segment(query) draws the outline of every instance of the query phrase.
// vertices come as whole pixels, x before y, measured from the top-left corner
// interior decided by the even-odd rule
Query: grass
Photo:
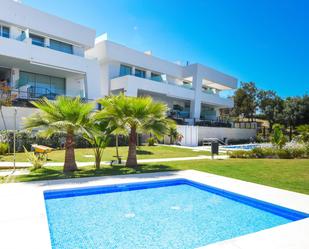
[[[186,157],[191,157],[201,155],[210,155],[210,153],[205,151],[200,151],[196,152],[189,149],[167,146],[139,146],[137,153],[138,159],[163,158]],[[76,161],[81,162],[93,162],[95,157],[85,157],[85,155],[89,155],[93,156],[93,151],[90,147],[85,149],[76,149],[75,151]],[[64,150],[57,150],[48,154],[48,162],[64,162]],[[107,147],[104,151],[102,161],[109,161],[116,158],[113,157],[115,154],[116,156],[115,147]],[[27,161],[25,153],[16,153],[16,162],[23,162]],[[128,146],[119,147],[119,154],[125,159],[127,155],[128,150]],[[10,155],[0,157],[0,161],[13,161],[13,157],[14,156]]]
[[[183,161],[163,163],[160,164],[156,163],[141,165],[136,169],[127,168],[123,166],[105,166],[99,170],[95,170],[94,167],[84,167],[74,173],[64,174],[61,167],[47,167],[39,170],[31,171],[29,175],[13,176],[11,182],[43,180],[86,177],[112,175],[120,175],[138,173],[143,173],[179,170],[192,169],[247,181],[274,187],[302,193],[309,194],[309,159],[304,159],[231,159],[227,160],[209,160]]]

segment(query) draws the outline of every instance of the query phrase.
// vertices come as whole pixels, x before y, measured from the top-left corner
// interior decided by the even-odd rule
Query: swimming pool
[[[64,248],[68,249],[75,248],[105,248],[171,248],[183,249],[200,247],[205,245],[262,230],[308,217],[308,215],[297,211],[285,208],[199,183],[184,179],[174,179],[161,181],[120,185],[91,187],[75,189],[45,191],[44,195],[52,245],[53,249]]]
[[[243,144],[241,145],[229,145],[223,146],[221,147],[225,149],[240,150],[251,150],[258,147],[261,147],[261,145],[257,144]]]

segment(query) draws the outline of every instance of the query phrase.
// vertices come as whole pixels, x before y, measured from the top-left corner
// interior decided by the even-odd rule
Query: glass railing
[[[202,88],[202,92],[209,94],[219,94],[217,93],[216,92],[214,89],[206,89]]]
[[[192,84],[177,84],[172,82],[162,81],[164,80],[160,77],[153,77],[149,78],[144,78],[144,79],[153,81],[164,84],[167,84],[175,86],[184,88],[192,90],[193,88]],[[136,77],[141,78],[141,77],[131,74],[126,74],[118,73],[120,74],[116,77],[115,78],[127,76],[132,76]]]

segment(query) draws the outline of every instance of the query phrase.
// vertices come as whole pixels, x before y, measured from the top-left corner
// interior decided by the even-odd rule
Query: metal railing
[[[31,101],[34,101],[42,98],[45,97],[50,100],[54,100],[58,97],[56,96],[62,96],[66,94],[59,94],[51,92],[49,89],[45,89],[45,91],[38,92],[33,90],[34,89],[29,89],[25,91],[18,89],[11,89],[0,87],[0,101],[3,103],[7,103],[11,102],[11,105],[15,106],[28,107],[32,107]],[[88,99],[81,96],[81,100],[84,102],[89,102],[94,100],[92,99]]]

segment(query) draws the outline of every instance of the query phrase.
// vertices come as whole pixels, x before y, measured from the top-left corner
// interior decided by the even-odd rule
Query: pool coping
[[[6,184],[0,185],[0,232],[1,236],[0,247],[7,249],[17,249],[21,248],[28,249],[50,249],[51,247],[43,193],[46,190],[110,185],[164,180],[182,178],[250,197],[284,207],[306,213],[309,213],[309,195],[302,194],[257,184],[234,179],[193,170],[187,170],[183,171],[174,171],[154,173],[138,174],[115,176],[110,176],[73,179]],[[306,233],[309,229],[309,218],[242,236],[208,245],[200,248],[207,249],[224,249],[228,248],[235,249],[260,248],[287,249],[298,249],[309,248],[309,238]]]

